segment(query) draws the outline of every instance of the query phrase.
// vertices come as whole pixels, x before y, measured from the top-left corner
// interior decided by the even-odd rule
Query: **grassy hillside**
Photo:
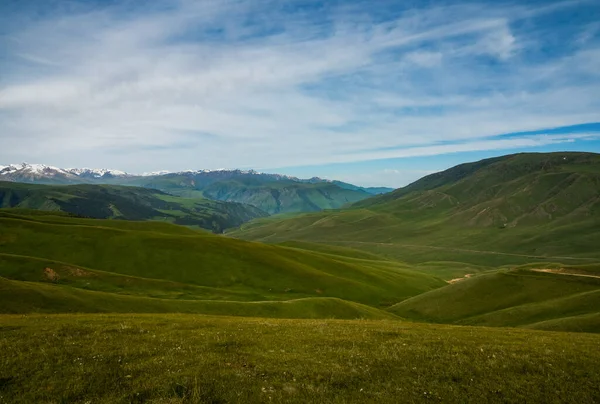
[[[264,212],[251,206],[234,203],[221,202],[204,199],[188,199],[172,196],[159,191],[142,188],[102,185],[86,185],[52,186],[0,182],[0,208],[19,208],[52,211],[61,211],[76,215],[97,218],[107,218],[131,220],[162,220],[184,225],[197,226],[217,232],[221,232],[226,228],[236,226],[254,218],[266,216]]]
[[[333,297],[375,306],[389,306],[406,298],[445,285],[442,280],[431,275],[412,270],[405,265],[396,262],[346,257],[291,248],[254,243],[201,233],[178,234],[174,232],[158,232],[155,223],[138,223],[149,227],[153,231],[132,229],[129,222],[111,221],[111,227],[102,226],[107,221],[99,221],[95,227],[90,220],[60,217],[60,223],[49,221],[46,217],[7,215],[0,212],[0,253],[44,259],[39,261],[12,263],[0,266],[0,276],[17,280],[39,280],[48,264],[44,260],[59,261],[60,265],[53,264],[49,267],[60,274],[71,271],[60,264],[86,272],[90,269],[135,277],[180,283],[211,288],[206,293],[215,293],[224,288],[226,299],[234,299],[233,295],[240,294],[239,300],[248,300],[248,295],[267,300],[287,300],[308,297]],[[82,287],[81,283],[73,284],[71,278],[62,276],[57,282]],[[119,293],[119,287],[115,286],[108,290],[105,284],[96,288]],[[119,283],[123,280],[104,277],[102,282]],[[154,284],[143,287],[152,290],[163,287]]]
[[[574,321],[575,316],[579,318],[579,325],[571,324],[570,330],[577,330],[584,326],[585,331],[600,332],[600,323],[596,315],[600,313],[600,277],[583,276],[561,273],[540,272],[531,265],[527,269],[518,269],[474,276],[439,289],[406,300],[390,308],[391,312],[402,317],[420,321],[491,326],[525,326],[536,327],[536,324],[548,321]],[[540,268],[546,271],[550,269]]]
[[[600,260],[600,251],[596,247],[596,240],[600,239],[600,155],[589,153],[547,153],[543,154],[518,154],[463,165],[429,176],[397,191],[360,202],[350,209],[301,215],[284,220],[266,218],[245,224],[231,235],[246,239],[270,242],[301,241],[319,242],[360,249],[373,253],[410,262],[441,261],[456,261],[488,266],[525,263],[535,260],[564,262],[576,258],[582,263],[587,259]]]
[[[0,288],[2,303],[1,314],[58,313],[191,313],[217,315],[274,318],[288,318],[321,319],[325,318],[348,319],[394,319],[394,315],[369,306],[334,298],[308,298],[285,301],[257,301],[249,302],[231,301],[164,299],[136,296],[127,296],[111,293],[83,290],[66,286],[14,281],[0,277]]]
[[[0,357],[0,397],[10,403],[92,402],[97,403],[227,403],[231,402],[322,403],[386,403],[431,401],[448,403],[565,402],[590,403],[600,401],[599,335],[542,332],[527,330],[416,324],[393,321],[344,321],[219,318],[191,315],[58,315],[0,316],[0,352],[9,353]]]

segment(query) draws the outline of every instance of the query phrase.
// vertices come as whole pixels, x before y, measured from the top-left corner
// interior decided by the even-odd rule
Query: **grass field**
[[[445,285],[443,279],[414,270],[401,263],[384,260],[370,260],[243,241],[158,223],[138,223],[132,228],[131,223],[123,221],[92,221],[85,219],[6,215],[0,214],[0,276],[17,281],[33,281],[113,293],[144,295],[148,297],[242,301],[289,300],[310,297],[333,297],[377,307],[387,307],[406,298]],[[58,275],[58,279],[51,279],[44,273],[47,267]],[[177,292],[177,285],[188,285]]]
[[[600,335],[544,332],[527,330],[416,324],[396,321],[352,321],[247,319],[188,315],[60,315],[0,316],[0,403],[144,403],[243,403],[247,402],[380,403],[415,402],[474,403],[491,402],[590,403],[600,401]]]

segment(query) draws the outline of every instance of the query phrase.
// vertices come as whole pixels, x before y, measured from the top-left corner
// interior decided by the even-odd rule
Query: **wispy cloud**
[[[56,9],[33,19],[36,10],[12,9],[14,22],[0,40],[6,50],[0,65],[0,158],[37,160],[59,165],[102,165],[137,171],[189,167],[274,167],[342,162],[549,144],[589,139],[580,135],[525,136],[508,139],[493,137],[506,133],[600,121],[600,42],[593,16],[600,8],[592,2],[558,2],[542,6],[487,3],[399,8],[394,1],[381,1],[382,15],[366,2],[331,3],[257,0],[182,0],[172,3],[155,2],[142,8],[134,3],[73,7],[59,1]],[[559,25],[556,15],[585,7],[590,10],[590,21],[578,21],[577,27]]]

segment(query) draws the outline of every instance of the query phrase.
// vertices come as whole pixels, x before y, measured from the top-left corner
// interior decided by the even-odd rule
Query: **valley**
[[[426,177],[392,192],[352,201],[336,207],[287,203],[301,211],[278,214],[256,208],[272,202],[250,204],[231,201],[243,186],[257,187],[253,197],[274,189],[289,189],[288,180],[267,181],[249,186],[230,179],[196,191],[128,185],[87,184],[55,185],[0,181],[0,349],[15,351],[15,356],[2,355],[0,370],[0,401],[15,402],[268,402],[393,402],[399,393],[411,401],[471,402],[574,401],[592,402],[599,398],[597,369],[600,335],[600,156],[592,153],[516,154],[462,165]],[[319,193],[334,184],[319,182],[292,185]]]

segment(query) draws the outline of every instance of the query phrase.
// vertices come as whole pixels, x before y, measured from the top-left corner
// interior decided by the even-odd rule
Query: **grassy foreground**
[[[595,402],[600,400],[600,335],[404,323],[396,321],[280,320],[166,314],[162,315],[62,315],[0,316],[0,402],[13,403],[114,403],[145,402],[162,403],[307,402],[331,403],[354,402],[543,402]]]

